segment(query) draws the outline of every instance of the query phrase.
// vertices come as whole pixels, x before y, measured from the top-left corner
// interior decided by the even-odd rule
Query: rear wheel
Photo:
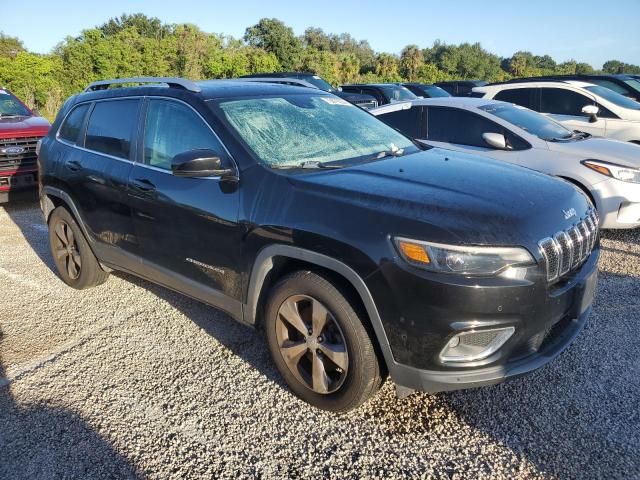
[[[108,273],[102,269],[87,242],[77,223],[65,207],[57,207],[51,214],[48,222],[49,230],[49,240],[51,252],[60,277],[68,285],[77,289],[89,288],[103,283],[108,277]]]
[[[298,397],[319,408],[334,411],[346,411],[357,407],[374,395],[383,382],[380,368],[373,344],[361,317],[338,289],[324,277],[310,271],[300,271],[287,276],[273,288],[265,312],[265,327],[268,344],[276,366],[292,390]]]

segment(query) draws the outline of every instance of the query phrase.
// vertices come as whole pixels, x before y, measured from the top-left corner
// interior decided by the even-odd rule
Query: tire
[[[51,213],[48,223],[50,249],[60,278],[68,285],[76,289],[83,289],[93,287],[104,283],[110,275],[101,268],[77,223],[68,210],[63,207],[58,207]]]
[[[362,315],[357,313],[344,295],[329,280],[311,271],[298,271],[285,277],[271,290],[264,313],[264,325],[268,346],[275,364],[280,373],[295,395],[317,408],[337,412],[343,412],[356,408],[365,402],[377,392],[383,382],[380,366],[372,340],[365,327]]]

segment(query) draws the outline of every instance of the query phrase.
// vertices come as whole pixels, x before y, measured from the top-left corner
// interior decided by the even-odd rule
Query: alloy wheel
[[[61,220],[55,223],[54,232],[55,232],[54,243],[54,254],[56,258],[64,267],[69,278],[75,280],[79,277],[81,270],[81,257],[77,245],[76,240],[70,225]]]
[[[315,392],[321,394],[329,394],[338,390],[344,382],[348,371],[349,361],[345,338],[336,320],[329,310],[318,300],[306,295],[295,295],[286,299],[279,308],[276,321],[276,336],[280,352],[287,367],[300,382]]]

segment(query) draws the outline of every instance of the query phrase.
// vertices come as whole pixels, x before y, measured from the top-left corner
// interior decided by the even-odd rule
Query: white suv
[[[497,84],[473,88],[474,96],[504,101],[520,105],[547,115],[571,130],[579,130],[598,136],[602,136],[624,141],[629,141],[640,144],[640,103],[630,99],[605,87],[579,81],[531,81],[533,82]]]

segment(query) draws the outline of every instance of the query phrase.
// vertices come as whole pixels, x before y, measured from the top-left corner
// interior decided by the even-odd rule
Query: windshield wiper
[[[302,162],[298,164],[288,165],[272,165],[271,168],[276,169],[335,169],[344,168],[344,165],[331,164],[327,164],[319,161],[313,160],[308,160]]]
[[[395,147],[397,148],[391,148],[390,150],[386,150],[379,152],[372,158],[379,159],[385,158],[390,156],[397,157],[402,156],[404,153],[404,149],[399,148]]]

